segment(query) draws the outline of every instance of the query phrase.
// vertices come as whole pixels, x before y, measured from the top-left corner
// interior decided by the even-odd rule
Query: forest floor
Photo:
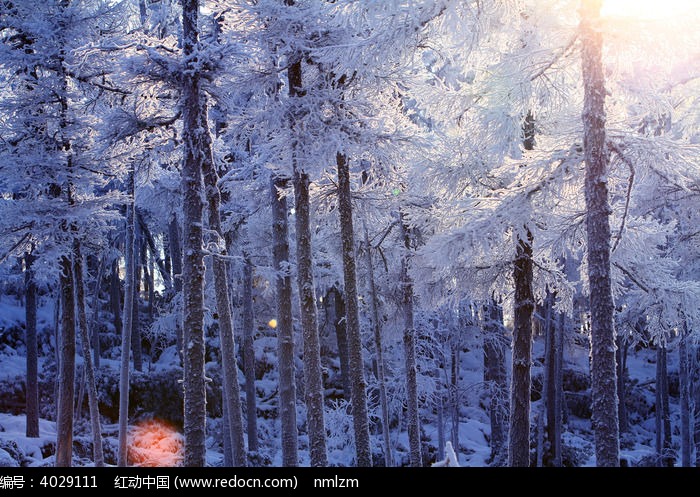
[[[56,422],[40,419],[40,438],[26,438],[25,433],[26,420],[20,409],[7,409],[8,400],[16,396],[18,390],[23,391],[26,362],[23,347],[16,336],[24,320],[23,309],[4,298],[0,303],[0,412],[0,435],[0,467],[15,466],[53,466],[56,440]],[[621,456],[631,466],[646,465],[654,459],[655,427],[654,413],[655,391],[655,353],[647,349],[630,350],[628,360],[629,379],[627,404],[630,418],[630,430],[621,438]],[[479,467],[488,465],[490,428],[483,389],[483,361],[481,347],[469,346],[461,356],[459,431],[457,455],[461,466]],[[151,466],[174,466],[180,464],[183,436],[171,424],[145,419],[131,427],[130,460],[134,465]],[[569,464],[579,466],[593,466],[595,462],[590,418],[585,406],[569,403],[563,435],[564,457]],[[89,422],[83,417],[75,422],[75,440],[81,449],[75,450],[75,466],[91,466]],[[565,369],[584,378],[588,375],[588,351],[584,345],[569,343],[565,353]],[[424,442],[435,456],[433,462],[442,458],[437,452],[439,431],[431,414],[423,417]],[[103,424],[103,437],[107,461],[116,456],[117,438],[117,424]],[[352,447],[329,443],[329,459],[336,465],[351,465]],[[671,410],[673,426],[678,426],[678,398],[673,386],[673,375],[677,373],[675,356],[669,351],[668,361],[671,380]],[[207,459],[210,466],[220,466],[223,462],[220,446],[211,435]],[[533,349],[534,366],[532,372],[534,379],[542,375],[537,360],[542,357],[542,340],[536,339]],[[408,446],[407,435],[404,431],[394,435],[395,450],[400,459]],[[279,424],[277,420],[260,417],[260,433],[276,433]],[[533,400],[531,408],[532,424],[536,428],[542,400]],[[172,358],[167,353],[148,368],[166,369]],[[337,409],[327,411],[326,425],[336,424],[335,418],[340,415]],[[442,431],[447,439],[451,439],[450,420],[446,412]],[[268,464],[276,465],[279,458],[275,447],[270,446]],[[101,367],[118,371],[118,361],[105,359]],[[40,326],[50,321],[51,309],[44,309],[40,315]],[[567,399],[575,399],[577,395],[586,396],[585,392],[567,392]],[[306,457],[302,447],[300,454],[302,465]],[[533,452],[537,437],[533,429]],[[211,427],[218,427],[217,420],[211,420]],[[377,446],[382,445],[377,433]],[[472,337],[475,345],[479,337]],[[10,331],[15,330],[14,339]]]

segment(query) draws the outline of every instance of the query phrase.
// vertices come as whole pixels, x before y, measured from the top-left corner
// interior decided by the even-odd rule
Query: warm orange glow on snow
[[[172,467],[181,465],[183,457],[183,436],[167,423],[154,419],[139,423],[131,429],[129,441],[128,461],[130,465],[145,467]]]
[[[268,326],[274,329],[275,328],[277,327],[277,320],[273,318],[268,322]]]
[[[604,0],[601,14],[604,16],[618,17],[631,17],[649,19],[662,19],[685,15],[698,8],[698,0]]]

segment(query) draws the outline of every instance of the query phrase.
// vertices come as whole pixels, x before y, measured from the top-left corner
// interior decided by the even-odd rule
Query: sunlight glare
[[[605,17],[633,17],[642,19],[655,20],[665,19],[682,16],[688,14],[699,6],[697,0],[666,0],[662,1],[656,0],[604,0],[601,15]]]
[[[130,465],[142,467],[171,467],[180,465],[183,458],[184,438],[176,429],[167,423],[156,419],[150,419],[142,422],[132,427],[130,435],[130,442],[128,450],[128,460]]]

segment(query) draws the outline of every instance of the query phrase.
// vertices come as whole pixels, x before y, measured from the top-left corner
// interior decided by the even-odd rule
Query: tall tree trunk
[[[83,367],[87,391],[93,442],[93,459],[95,467],[104,467],[104,455],[102,441],[102,433],[94,369],[91,353],[90,332],[87,323],[82,257],[79,240],[73,240],[73,274],[75,286],[75,296],[77,303],[78,319],[83,359]]]
[[[172,264],[173,284],[176,294],[181,293],[183,288],[182,269],[182,254],[177,216],[173,214],[173,217],[169,223],[168,228],[168,234],[170,253],[170,257]],[[180,319],[176,319],[175,325],[176,345],[180,362],[184,366],[183,331]]]
[[[72,272],[72,263],[69,256],[63,256],[60,263],[61,273],[60,278],[61,308],[62,312],[60,341],[59,386],[57,428],[56,467],[70,467],[72,463],[73,419],[74,413],[73,409],[75,380],[75,305]]]
[[[547,386],[546,401],[547,438],[549,442],[549,452],[551,460],[551,465],[557,467],[561,466],[561,438],[562,434],[561,417],[561,399],[563,392],[563,388],[561,374],[563,357],[561,353],[561,327],[563,323],[555,317],[554,304],[556,294],[548,290],[545,305],[545,328],[547,347],[545,356],[546,378],[545,382]]]
[[[221,221],[221,195],[218,185],[218,176],[214,164],[205,103],[202,102],[200,127],[202,131],[200,149],[206,196],[208,200],[208,213],[209,229],[217,234],[220,255],[213,255],[213,274],[220,335],[223,373],[223,398],[226,403],[231,442],[234,466],[246,466],[246,457],[242,413],[236,356],[231,302],[228,285],[229,279],[226,259],[227,251]]]
[[[505,341],[505,337],[502,312],[498,303],[494,299],[484,309],[486,321],[484,333],[484,379],[490,394],[489,411],[491,434],[490,444],[491,448],[490,465],[496,467],[506,466],[507,460],[507,431],[508,409],[508,394]]]
[[[125,468],[128,464],[128,420],[129,398],[129,386],[131,335],[133,324],[134,287],[134,225],[135,219],[133,202],[134,198],[134,171],[129,173],[129,190],[131,194],[131,203],[127,204],[126,216],[124,256],[125,260],[125,288],[123,308],[123,326],[121,336],[120,380],[119,389],[120,398],[119,409],[118,456],[118,466]]]
[[[243,280],[243,290],[242,294],[243,302],[243,349],[244,365],[247,420],[247,432],[248,448],[249,452],[257,452],[258,448],[256,395],[255,378],[254,321],[253,294],[253,266],[247,253],[244,253]]]
[[[377,378],[379,386],[380,404],[382,419],[382,429],[384,445],[385,466],[389,467],[393,466],[389,425],[389,409],[386,390],[385,369],[385,365],[383,355],[383,351],[381,327],[379,312],[379,306],[375,281],[370,241],[367,226],[363,221],[366,263],[368,271],[370,301],[371,307],[377,367]],[[444,453],[444,449],[440,449],[439,453]]]
[[[24,256],[25,270],[25,326],[26,364],[26,437],[31,438],[36,438],[40,436],[39,423],[39,400],[38,377],[38,352],[37,329],[37,291],[34,273],[33,264],[35,258],[29,250]]]
[[[183,291],[184,397],[184,465],[190,467],[201,467],[206,465],[206,420],[205,351],[203,319],[204,315],[204,297],[203,292],[205,271],[203,248],[203,194],[202,163],[207,130],[201,127],[206,117],[201,116],[204,108],[199,62],[198,0],[182,0],[183,51],[182,92],[184,158],[182,167],[183,223],[183,269],[182,273]]]
[[[436,416],[438,447],[438,454],[445,454],[445,446],[444,413],[444,401],[443,380],[441,374],[445,366],[444,363],[444,357],[441,356],[436,362],[434,372],[434,376],[436,385],[434,397]]]
[[[351,399],[356,457],[356,465],[360,467],[368,467],[372,465],[367,404],[366,384],[364,374],[364,363],[362,355],[362,342],[359,319],[356,267],[352,213],[352,204],[349,166],[346,157],[340,153],[336,153],[336,161],[338,180],[338,190],[344,281],[347,313],[346,318],[348,341],[348,350],[352,395]]]
[[[450,374],[449,397],[449,406],[451,426],[451,430],[450,437],[452,445],[455,450],[459,450],[460,443],[459,440],[459,428],[460,408],[459,403],[460,393],[459,381],[460,373],[459,369],[460,361],[460,344],[459,335],[450,337],[449,343],[450,349]]]
[[[91,321],[91,342],[93,357],[93,362],[95,370],[100,369],[100,358],[101,354],[99,328],[98,322],[100,305],[100,297],[99,299],[103,277],[103,272],[105,265],[104,259],[102,258],[98,260],[98,269],[93,292],[93,303]]]
[[[667,348],[664,346],[662,350],[662,367],[661,378],[663,413],[663,465],[666,467],[673,467],[675,462],[675,458],[671,444],[672,438],[670,415],[669,390],[667,356]]]
[[[563,463],[562,458],[563,404],[564,395],[563,386],[563,365],[564,331],[568,317],[563,313],[559,312],[557,322],[553,329],[553,352],[554,356],[553,379],[555,386],[552,392],[553,393],[551,414],[552,418],[548,421],[551,427],[551,435],[550,442],[552,457],[552,466],[557,467],[561,467]]]
[[[75,312],[75,298],[73,284],[73,264],[69,253],[60,258],[60,276],[59,281],[61,300],[61,333],[60,340],[59,385],[57,424],[57,440],[55,466],[60,467],[70,467],[72,463],[73,421],[74,412],[73,407],[75,395],[75,352],[76,344],[75,329],[76,325]],[[64,46],[60,47],[58,60],[60,79],[60,92],[59,90],[61,148],[66,158],[66,171],[69,178],[62,192],[66,194],[67,205],[71,207],[74,203],[71,178],[73,171],[73,153],[70,139],[67,135],[68,125],[68,110],[69,106],[67,76],[65,72]],[[66,233],[75,231],[75,225],[69,225],[65,220],[64,229]],[[61,9],[68,8],[68,1],[61,4]],[[64,15],[65,11],[61,10],[60,15]]]
[[[533,238],[529,228],[525,227],[525,239],[516,234],[516,257],[514,263],[513,278],[515,287],[514,306],[514,316],[510,413],[509,466],[526,467],[530,465],[530,406],[531,372],[532,318],[534,308],[534,299],[532,287],[533,274],[532,249]],[[523,149],[533,151],[535,144],[535,122],[533,114],[528,111],[523,124]]]
[[[544,324],[543,331],[545,335],[544,379],[543,386],[543,402],[546,413],[543,420],[546,424],[547,439],[549,443],[549,447],[548,454],[552,456],[553,443],[555,435],[554,430],[555,404],[555,398],[557,387],[555,373],[556,362],[555,341],[556,327],[553,308],[555,295],[547,289],[544,304]]]
[[[532,315],[534,308],[534,300],[532,288],[533,271],[532,262],[532,236],[528,230],[525,240],[517,236],[516,245],[516,256],[513,275],[515,286],[514,326],[513,331],[512,364],[509,440],[509,467],[528,467],[530,463],[530,398],[531,380],[530,371],[531,367]]]
[[[693,440],[690,427],[691,413],[691,405],[689,362],[687,346],[688,337],[687,326],[687,320],[683,324],[683,329],[679,345],[679,376],[680,392],[681,444],[681,467],[691,467],[691,456],[693,444]]]
[[[345,300],[343,294],[334,286],[328,294],[332,294],[332,303],[334,311],[334,329],[336,337],[342,384],[345,398],[350,401],[352,394],[352,389],[350,379],[350,369],[348,353],[348,346],[347,333]]]
[[[156,254],[151,249],[150,253],[144,248],[143,252],[144,260],[143,264],[145,275],[144,273],[144,278],[148,299],[148,323],[153,322],[153,317],[155,294],[154,286],[155,282],[155,274],[154,276]],[[148,253],[151,257],[146,257]]]
[[[302,144],[295,142],[291,143],[294,192],[295,190],[296,228],[297,279],[302,328],[305,388],[305,399],[307,410],[307,425],[309,440],[311,466],[320,467],[327,465],[326,435],[324,417],[324,395],[315,289],[313,274],[313,258],[311,242],[309,176],[303,169],[303,165],[299,164],[296,154]],[[303,96],[302,79],[301,54],[295,54],[299,59],[292,62],[287,71],[287,78],[290,98],[294,99]],[[294,126],[296,117],[292,114],[290,126]],[[287,5],[293,5],[295,0],[286,0]]]
[[[122,313],[121,292],[121,288],[119,274],[119,261],[115,258],[111,265],[110,278],[110,304],[113,317],[113,322],[116,335],[117,334],[121,334],[122,330]]]
[[[584,151],[586,166],[585,195],[587,216],[586,221],[588,248],[588,273],[590,296],[591,326],[592,424],[594,430],[596,461],[597,466],[619,467],[619,436],[617,382],[615,358],[615,332],[613,318],[614,307],[611,286],[609,215],[611,211],[608,201],[607,177],[608,173],[608,154],[606,150],[605,82],[602,61],[602,31],[600,27],[600,11],[602,0],[583,0],[581,10],[582,69],[584,88],[584,107],[582,117],[584,128]]]
[[[619,400],[618,407],[618,413],[619,431],[621,434],[629,430],[628,423],[628,419],[625,400],[626,396],[625,380],[626,374],[626,358],[629,345],[624,336],[617,336],[616,341],[617,346],[616,353],[618,388],[618,396]]]
[[[313,275],[310,218],[309,177],[295,166],[294,177],[296,224],[297,281],[300,304],[303,341],[305,392],[311,466],[322,467],[327,465],[326,436],[324,417],[324,393],[320,353],[320,347],[315,290]],[[290,70],[299,65],[297,62]],[[290,74],[290,85],[293,80]]]
[[[141,262],[142,244],[142,235],[136,218],[135,220],[134,231],[134,272],[133,276],[134,280],[133,286],[134,290],[134,297],[132,309],[131,349],[134,369],[137,371],[143,371],[143,360],[141,339],[139,309],[140,302],[141,272],[142,266]]]
[[[660,344],[657,349],[656,360],[656,414],[655,418],[656,436],[657,463],[659,467],[672,467],[674,463],[674,458],[672,454],[671,441],[671,431],[669,405],[667,358],[667,350],[664,344]]]
[[[279,407],[280,411],[281,431],[282,461],[283,466],[298,466],[298,433],[296,421],[296,394],[294,356],[294,342],[292,312],[292,298],[291,277],[289,273],[289,254],[287,208],[287,201],[285,196],[280,194],[287,188],[288,179],[273,177],[271,181],[271,200],[273,231],[273,268],[277,272],[276,281],[277,308],[278,350],[280,392]]]
[[[401,269],[402,303],[402,309],[404,316],[404,330],[403,337],[405,360],[407,401],[407,416],[410,463],[413,468],[422,466],[420,434],[420,426],[418,400],[417,373],[413,298],[413,283],[409,272],[410,260],[411,240],[409,229],[402,214],[400,214],[400,224],[405,252],[402,258]]]
[[[693,438],[695,450],[695,458],[694,463],[695,467],[700,467],[700,365],[700,347],[696,346],[692,346],[689,352],[692,360],[689,359],[691,375],[691,393],[693,400],[693,405],[692,409],[693,417],[693,421],[691,421],[691,428],[693,431]]]

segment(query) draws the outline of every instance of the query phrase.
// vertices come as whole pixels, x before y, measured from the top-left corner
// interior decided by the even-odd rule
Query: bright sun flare
[[[698,8],[699,4],[698,0],[604,0],[601,14],[604,16],[619,17],[632,17],[657,20],[685,15]]]

